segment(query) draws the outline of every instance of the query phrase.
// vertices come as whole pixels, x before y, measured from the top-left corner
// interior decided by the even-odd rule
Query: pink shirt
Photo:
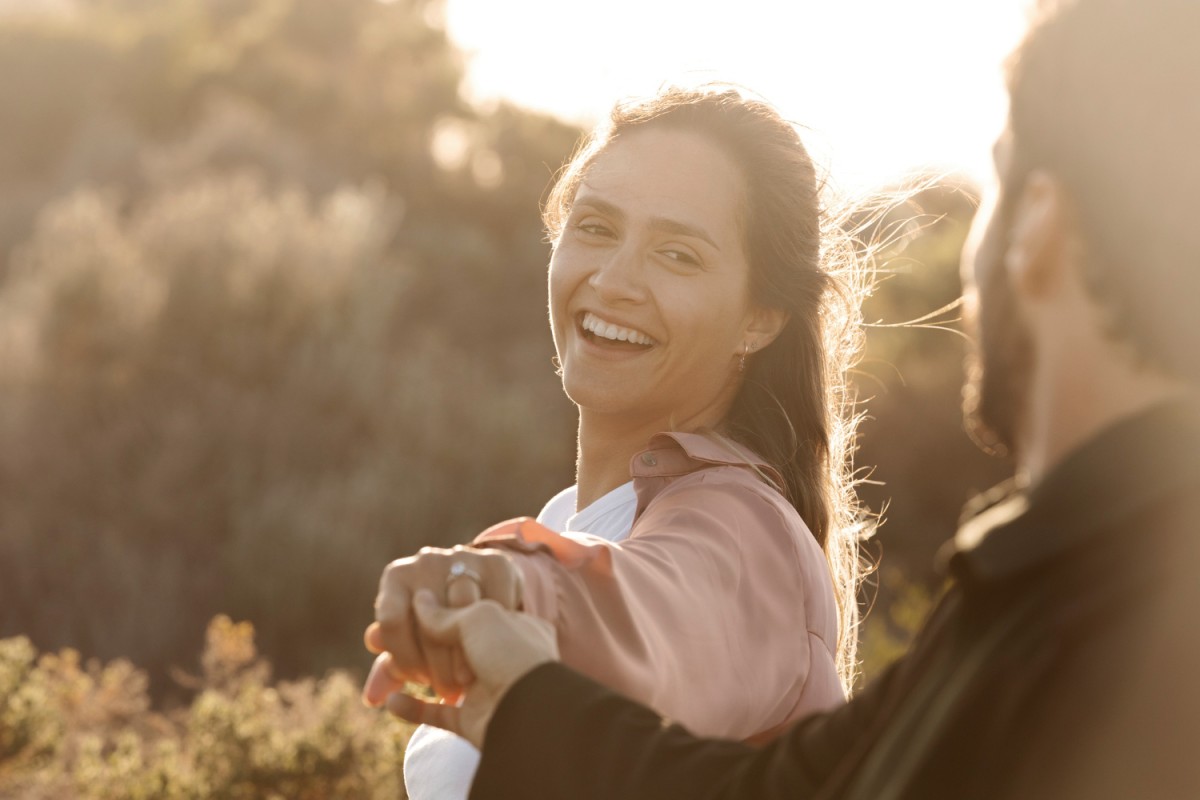
[[[524,577],[524,609],[555,623],[563,662],[668,716],[700,735],[746,739],[845,700],[833,660],[837,634],[836,604],[824,554],[798,513],[759,473],[778,481],[777,473],[746,449],[698,434],[660,433],[630,464],[639,504],[629,538],[618,544],[584,534],[556,534],[526,517],[497,525],[477,537],[476,544],[510,549]]]

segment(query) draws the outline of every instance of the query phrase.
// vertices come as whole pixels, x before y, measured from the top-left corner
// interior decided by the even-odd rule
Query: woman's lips
[[[654,339],[639,329],[623,325],[607,320],[592,312],[586,311],[581,314],[577,320],[577,326],[593,341],[620,344],[629,344],[639,347],[650,347],[657,343]]]

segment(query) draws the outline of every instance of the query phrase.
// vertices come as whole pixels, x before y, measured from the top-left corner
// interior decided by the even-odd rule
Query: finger
[[[469,577],[463,577],[451,582],[447,588],[447,605],[451,608],[459,608],[468,606],[482,599],[482,590],[478,583]],[[452,674],[459,685],[465,687],[474,681],[474,676],[460,648],[452,648],[451,653],[451,664]]]
[[[458,685],[464,688],[468,686],[475,681],[475,676],[469,665],[463,652],[456,648],[451,651],[452,673]]]
[[[376,620],[381,621],[397,619],[407,616],[409,592],[406,577],[412,569],[413,558],[395,560],[388,564],[381,576],[379,590],[375,603]]]
[[[557,633],[552,622],[523,613],[507,610],[493,600],[483,600],[463,609],[447,609],[439,607],[431,594],[421,591],[414,596],[413,607],[416,620],[426,640],[460,648],[478,679],[472,686],[471,693],[482,683],[492,687],[506,686],[540,663],[559,659]]]
[[[436,693],[445,700],[456,699],[464,686],[459,679],[461,668],[455,657],[453,649],[427,638],[417,627],[414,618],[413,623],[422,652],[431,683]],[[447,595],[452,588],[459,599],[469,599],[470,591],[465,587],[459,589],[453,584],[460,583],[471,583],[469,579],[463,578],[452,582],[446,587]]]
[[[381,653],[375,660],[363,688],[362,699],[365,704],[371,707],[377,707],[383,704],[389,695],[402,688],[406,682],[406,677],[396,671],[389,653]]]
[[[381,624],[376,642],[382,651],[390,654],[394,674],[404,675],[410,680],[417,680],[428,683],[430,669],[415,618],[410,614],[409,618],[401,622]]]
[[[383,649],[391,649],[394,642],[403,642],[407,634],[406,627],[411,613],[411,592],[409,588],[392,581],[393,585],[382,588],[375,602],[375,623],[376,627],[375,642]]]
[[[462,613],[462,610],[447,609],[438,605],[432,593],[426,590],[420,590],[413,597],[413,613],[421,633],[431,641],[448,646],[461,646],[462,642],[455,623],[456,615]]]
[[[461,709],[455,705],[426,701],[402,692],[395,692],[387,698],[386,708],[392,714],[413,723],[430,725],[456,733],[461,734]]]
[[[454,649],[433,641],[425,637],[413,619],[417,632],[417,636],[423,652],[431,683],[435,691],[443,700],[452,701],[457,698],[463,687],[459,677],[461,673],[460,659],[456,659]],[[470,595],[469,591],[455,590],[460,599],[468,599]],[[454,587],[454,583],[471,583],[466,579],[460,579],[447,587],[447,595]]]
[[[503,610],[498,604],[491,600],[483,600],[461,609],[450,609],[440,606],[431,592],[421,590],[414,596],[413,609],[415,619],[422,634],[426,640],[443,646],[463,648],[464,627],[483,615]]]
[[[473,578],[465,575],[451,580],[446,587],[446,605],[451,608],[459,608],[469,605],[482,599],[482,590],[480,584]]]
[[[369,625],[364,632],[364,646],[370,652],[377,655],[385,650],[385,648],[381,638],[382,634],[379,623],[375,622]]]
[[[423,682],[429,683],[430,671],[415,620],[411,612],[411,595],[407,589],[396,589],[380,595],[381,602],[377,605],[377,621],[368,632],[368,648],[377,652],[386,651],[390,653],[397,673],[406,675],[411,680],[417,680],[418,675],[423,676]]]
[[[454,698],[460,693],[463,687],[458,682],[455,671],[451,648],[440,645],[422,636],[422,645],[431,684],[435,692],[444,699]]]

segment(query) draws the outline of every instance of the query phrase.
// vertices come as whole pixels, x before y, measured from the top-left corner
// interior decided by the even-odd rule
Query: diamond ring
[[[469,567],[464,563],[460,561],[455,561],[450,567],[446,579],[447,590],[454,581],[462,578],[466,578],[475,582],[478,587],[482,588],[482,579],[479,573]]]

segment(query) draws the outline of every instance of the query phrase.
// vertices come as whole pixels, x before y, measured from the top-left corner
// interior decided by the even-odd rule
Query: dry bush
[[[83,663],[76,650],[39,656],[26,638],[0,639],[0,798],[119,799],[266,798],[405,797],[400,764],[411,727],[360,704],[357,683],[342,671],[296,682],[272,682],[268,665],[257,656],[252,626],[217,616],[208,625],[202,672],[194,681],[197,692],[190,704],[165,713],[150,710],[146,675],[124,661]]]

